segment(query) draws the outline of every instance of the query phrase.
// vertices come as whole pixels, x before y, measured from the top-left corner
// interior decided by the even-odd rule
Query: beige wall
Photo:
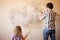
[[[9,13],[12,8],[19,9],[20,10],[20,5],[21,5],[21,3],[23,3],[22,6],[24,5],[26,6],[26,4],[28,0],[27,1],[21,1],[21,0],[0,0],[0,40],[11,40],[11,36],[14,28],[13,24],[10,22],[10,19],[9,19]],[[28,37],[27,40],[43,40],[43,35],[42,35],[42,28],[39,29],[34,29],[34,30],[32,30],[32,32],[29,35]],[[60,5],[59,5],[60,4],[60,0],[40,0],[40,2],[44,2],[46,4],[47,2],[53,2],[55,7],[54,7],[54,9],[58,14],[60,14]],[[58,16],[56,17],[56,38],[57,40],[60,40],[60,16]],[[31,0],[29,1],[30,2]],[[39,0],[38,1],[39,1]],[[28,5],[28,4],[27,5]],[[24,30],[24,29],[23,30]],[[25,31],[24,32],[25,32]]]

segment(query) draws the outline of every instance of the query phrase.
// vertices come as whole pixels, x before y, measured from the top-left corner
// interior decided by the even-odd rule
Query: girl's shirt
[[[21,40],[23,37],[24,36],[20,35],[18,37],[14,35],[12,36],[12,40]]]

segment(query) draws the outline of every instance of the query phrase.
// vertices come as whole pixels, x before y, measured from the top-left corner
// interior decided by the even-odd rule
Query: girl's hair
[[[21,33],[22,31],[22,30],[21,26],[17,25],[19,26],[16,26],[16,30],[20,31]]]
[[[20,31],[22,33],[21,25],[20,27],[19,25],[15,27],[14,33],[17,37]]]

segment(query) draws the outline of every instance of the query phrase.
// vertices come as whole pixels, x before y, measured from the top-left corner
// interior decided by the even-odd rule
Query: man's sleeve
[[[39,18],[41,19],[45,19],[46,17],[46,13],[42,14],[43,15]]]

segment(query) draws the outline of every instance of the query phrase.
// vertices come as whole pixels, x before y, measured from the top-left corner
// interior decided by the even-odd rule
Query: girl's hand
[[[25,39],[29,36],[27,35],[29,34],[25,35]]]
[[[27,33],[24,38],[25,40],[27,38],[31,31]]]

